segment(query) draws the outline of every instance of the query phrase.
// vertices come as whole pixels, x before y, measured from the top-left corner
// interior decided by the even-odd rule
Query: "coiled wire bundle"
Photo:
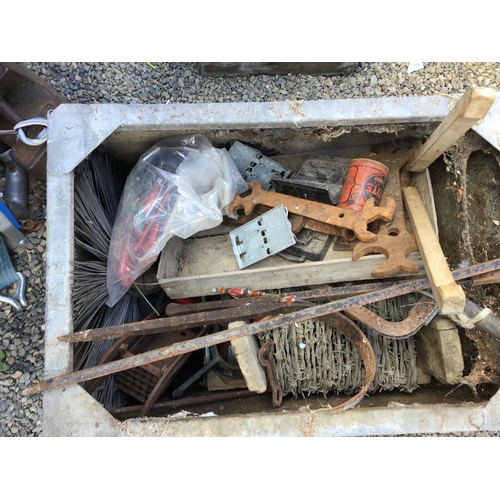
[[[277,378],[284,395],[289,394],[305,396],[316,393],[326,394],[330,392],[341,393],[349,395],[359,391],[365,383],[365,370],[359,353],[341,331],[326,324],[321,317],[275,329],[260,335],[259,339],[262,345],[269,337],[273,339],[276,347],[275,356]],[[369,393],[398,389],[404,392],[411,392],[417,388],[417,374],[415,340],[414,336],[406,339],[392,339],[381,335],[357,321],[358,325],[367,336],[374,349],[377,362],[377,371],[375,379],[370,388]],[[367,306],[381,317],[390,321],[401,321],[407,317],[413,304],[413,297],[407,295],[378,302]]]

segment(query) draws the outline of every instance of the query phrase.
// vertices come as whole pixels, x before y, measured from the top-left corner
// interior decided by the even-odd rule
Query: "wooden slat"
[[[439,242],[417,188],[413,187],[402,188],[405,201],[419,249],[431,286],[440,313],[445,315],[462,313],[465,306],[465,295],[463,290],[454,280]]]
[[[480,120],[485,117],[494,101],[495,97],[495,90],[489,88],[471,87],[460,99],[443,121],[424,144],[417,152],[413,160],[408,164],[407,169],[413,172],[420,172],[426,169],[473,126]]]
[[[357,62],[204,62],[199,64],[200,73],[205,76],[237,76],[267,74],[307,74],[311,75],[318,74],[329,75],[348,72],[354,70],[358,64]]]
[[[238,267],[229,237],[226,235],[185,241],[182,259],[183,265],[179,267],[178,273],[172,275],[162,274],[164,267],[160,264],[158,275],[160,284],[170,298],[192,297],[216,294],[212,290],[222,286],[253,289],[274,289],[349,281],[370,280],[372,271],[387,260],[384,255],[370,255],[362,258],[355,262],[352,261],[352,251],[337,251],[331,246],[322,262],[307,261],[300,263],[290,262],[278,256],[271,257],[240,271]],[[417,264],[421,270],[420,275],[425,274],[419,253],[410,254],[409,259]],[[170,254],[167,247],[162,253],[162,260],[170,259]]]

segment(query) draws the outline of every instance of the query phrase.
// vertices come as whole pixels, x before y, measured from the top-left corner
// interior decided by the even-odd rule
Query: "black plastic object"
[[[296,235],[297,239],[297,243],[279,254],[282,257],[288,260],[302,262],[306,260],[315,261],[322,261],[324,258],[333,240],[333,236],[304,228]]]
[[[335,205],[337,204],[351,160],[344,158],[334,157],[326,155],[312,155],[307,157],[296,174],[289,178],[285,179],[278,177],[272,178],[271,183],[276,192],[324,203]]]

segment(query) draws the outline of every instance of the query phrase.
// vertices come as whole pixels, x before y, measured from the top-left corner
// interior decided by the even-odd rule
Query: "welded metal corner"
[[[109,136],[123,121],[126,114],[126,106],[122,105],[82,105],[62,104],[48,116],[48,129],[47,152],[48,156],[47,167],[48,174],[66,174],[72,171],[77,165]]]
[[[78,384],[67,388],[52,390],[44,393],[43,400],[44,415],[42,436],[47,437],[120,437],[125,436],[121,428],[121,423],[116,420],[93,398]]]
[[[49,115],[48,150],[48,171],[54,173],[67,173],[73,170],[81,161],[118,128],[144,130],[164,130],[215,129],[220,128],[227,129],[289,127],[315,127],[434,122],[442,120],[449,111],[450,98],[441,96],[332,100],[318,101],[289,101],[265,103],[217,103],[146,105],[100,104],[85,105],[81,104],[62,104]]]

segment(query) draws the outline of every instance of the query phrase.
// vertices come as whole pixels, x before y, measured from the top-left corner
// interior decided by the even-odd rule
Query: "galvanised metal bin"
[[[72,345],[58,341],[57,337],[72,332],[71,274],[74,255],[73,224],[73,172],[81,161],[96,148],[102,149],[132,166],[144,151],[161,138],[195,132],[205,134],[217,144],[233,139],[244,140],[277,149],[284,154],[300,152],[304,147],[319,152],[333,142],[340,148],[385,141],[395,136],[424,136],[449,113],[451,99],[443,96],[421,97],[265,103],[134,105],[60,105],[49,117],[47,196],[47,255],[45,371],[48,378],[72,371]],[[290,411],[257,410],[210,418],[190,417],[178,420],[165,418],[133,419],[120,423],[78,385],[49,391],[44,394],[43,434],[47,436],[125,436],[129,435],[156,436],[305,436],[370,435],[455,432],[459,431],[500,430],[500,393],[478,403],[455,401],[451,404],[435,404],[443,398],[422,398],[417,390],[402,403],[391,393],[369,397],[369,403],[334,416],[327,408],[310,409],[307,399],[300,400]],[[475,126],[475,131],[486,137],[491,134],[490,124]],[[493,108],[499,107],[498,98]]]

